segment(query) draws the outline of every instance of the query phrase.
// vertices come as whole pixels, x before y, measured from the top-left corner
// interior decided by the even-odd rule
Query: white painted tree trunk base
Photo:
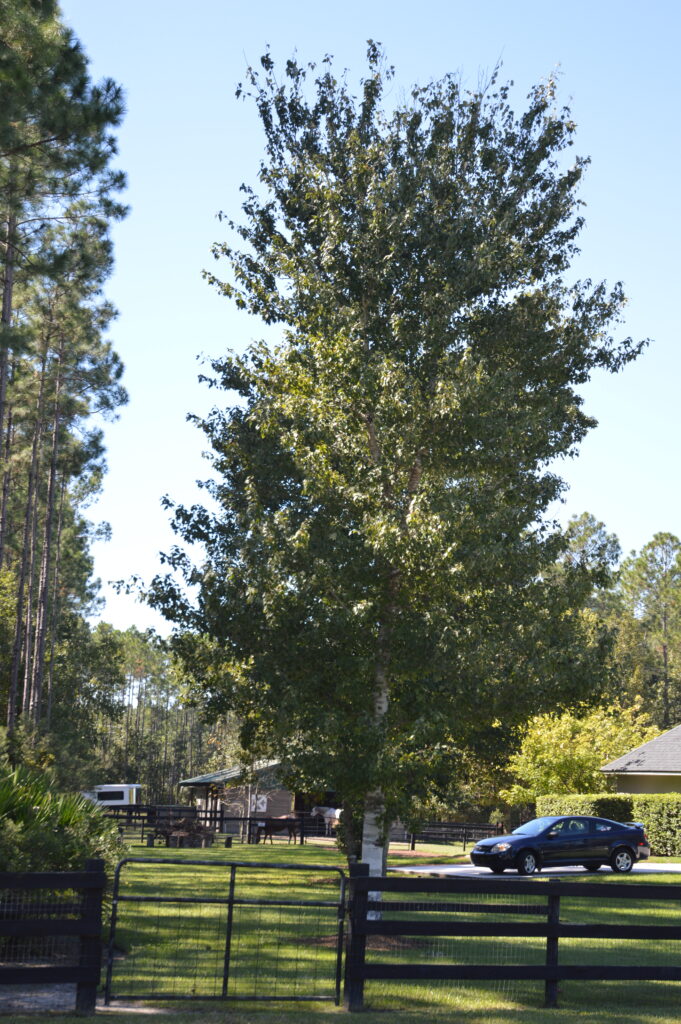
[[[378,827],[377,814],[373,811],[367,810],[364,817],[363,828],[361,861],[369,866],[369,876],[384,876],[387,869],[387,846],[382,829]],[[382,917],[380,911],[370,910],[367,914],[367,920],[378,920]],[[377,901],[381,899],[381,893],[369,891],[368,896],[369,901]]]

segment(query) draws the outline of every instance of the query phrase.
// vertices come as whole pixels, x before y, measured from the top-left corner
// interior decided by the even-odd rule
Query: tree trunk
[[[7,723],[8,735],[12,736],[15,730],[17,722],[19,687],[19,673],[21,664],[25,625],[24,620],[24,605],[29,558],[30,536],[33,506],[30,474],[29,470],[29,483],[24,524],[22,551],[17,589],[14,637],[10,670],[7,716]]]
[[[383,794],[379,788],[366,795],[362,835],[362,849],[361,856],[362,862],[368,864],[370,875],[383,876],[386,870],[388,846],[384,816],[385,809]],[[387,681],[383,672],[380,669],[377,673],[377,692],[375,700],[375,721],[379,728],[387,712],[389,702]]]
[[[34,599],[36,576],[37,541],[39,512],[39,498],[37,485],[38,471],[38,466],[36,466],[35,480],[29,548],[27,577],[28,583],[28,592],[26,598],[25,629],[23,649],[24,677],[23,683],[22,714],[27,716],[30,709],[33,680],[33,656],[35,639],[31,624],[34,620]]]
[[[53,586],[50,622],[50,646],[47,703],[45,729],[49,732],[51,725],[53,698],[54,659],[59,611],[58,595],[61,554],[61,542],[63,522],[63,514],[66,489],[66,478],[64,475],[61,482],[59,511],[57,529],[55,566],[53,576]]]
[[[28,477],[26,505],[19,572],[14,643],[10,671],[7,724],[10,735],[15,729],[19,686],[19,675],[25,638],[27,647],[30,634],[30,618],[32,610],[35,548],[37,523],[37,486],[40,458],[40,443],[43,421],[47,357],[50,340],[49,331],[44,340],[40,369],[40,382],[37,400]],[[21,710],[26,711],[30,703],[30,675],[27,670],[29,658],[25,658],[24,689]],[[26,609],[26,623],[24,623],[24,605],[28,580],[29,590]],[[9,471],[8,461],[5,467],[5,474]],[[3,495],[3,513],[5,500]]]
[[[7,227],[7,233],[5,245],[2,304],[0,315],[0,323],[3,333],[7,332],[11,329],[13,306],[14,273],[16,258],[16,240],[17,218],[16,213],[13,209],[13,199],[10,191],[9,206],[6,223]],[[0,348],[0,433],[4,432],[9,359],[9,347],[4,338]]]
[[[44,663],[47,635],[50,567],[54,529],[57,473],[57,463],[61,417],[61,409],[60,405],[62,381],[62,364],[64,344],[62,339],[58,357],[59,366],[54,399],[54,410],[52,428],[52,441],[44,526],[43,545],[35,627],[34,657],[31,692],[30,716],[35,726],[39,722],[41,711]]]
[[[13,432],[13,421],[11,407],[7,413],[7,421],[2,456],[3,465],[2,502],[0,512],[0,569],[5,565],[5,547],[7,527],[7,518],[8,502],[12,478],[10,466],[10,459],[12,450]]]
[[[668,644],[664,641],[662,645],[663,667],[663,686],[662,690],[663,708],[663,729],[669,729],[671,722],[670,704],[669,683],[669,665]]]
[[[378,635],[374,696],[374,721],[378,731],[382,731],[383,724],[389,708],[389,681],[388,676],[391,657],[391,646],[394,618],[396,611],[396,596],[399,579],[399,570],[391,570],[389,577],[387,591],[387,599]],[[368,793],[366,797],[362,837],[362,861],[369,865],[369,874],[378,876],[386,874],[389,824],[385,819],[385,803],[383,794],[379,787]]]
[[[24,638],[28,631],[28,623],[24,621],[24,608],[27,585],[27,580],[32,579],[32,557],[36,515],[36,506],[37,448],[40,425],[37,421],[34,433],[32,456],[29,468],[26,505],[17,591],[14,640],[11,663],[7,721],[8,732],[11,736],[16,726],[17,706],[19,691],[19,676],[24,646]],[[27,694],[25,690],[23,703],[28,703]],[[26,614],[30,614],[30,606]]]

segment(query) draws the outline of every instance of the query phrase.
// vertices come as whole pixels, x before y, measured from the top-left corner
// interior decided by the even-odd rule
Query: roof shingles
[[[603,767],[601,771],[608,773],[658,773],[662,774],[677,773],[681,774],[681,724],[658,737],[638,747]]]

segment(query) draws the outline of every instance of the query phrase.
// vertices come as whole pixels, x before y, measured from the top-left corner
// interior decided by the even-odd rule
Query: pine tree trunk
[[[169,797],[170,789],[168,782],[168,745],[170,724],[169,694],[166,690],[165,696],[164,711],[164,732],[162,762],[162,784],[163,798],[164,802],[171,802]]]
[[[7,412],[7,419],[2,456],[3,472],[2,495],[0,513],[0,569],[6,564],[6,554],[5,550],[7,526],[8,502],[12,479],[11,464],[12,443],[14,434],[11,406]]]
[[[30,706],[33,681],[33,655],[35,638],[32,626],[34,622],[34,598],[36,579],[37,540],[39,513],[39,498],[37,484],[39,463],[37,464],[35,477],[36,483],[34,492],[28,558],[28,592],[26,598],[25,629],[23,651],[23,661],[24,667],[23,682],[22,715],[28,715]]]
[[[130,741],[130,724],[132,713],[132,675],[128,673],[128,684],[126,690],[125,734],[124,735],[124,767],[125,777],[128,778]]]
[[[32,676],[31,699],[29,714],[35,726],[39,723],[41,712],[44,664],[47,634],[50,568],[54,530],[57,469],[61,415],[62,364],[64,344],[62,339],[58,357],[59,367],[55,392],[51,451],[45,514],[42,554],[35,627],[34,655]]]
[[[32,519],[33,505],[30,475],[29,471],[29,484],[23,536],[22,551],[17,589],[14,636],[10,669],[7,717],[7,727],[9,737],[13,735],[17,722],[19,687],[19,677],[24,639],[24,605],[29,559],[30,535]]]
[[[45,339],[41,358],[40,383],[37,400],[27,486],[27,491],[18,583],[14,642],[10,670],[10,680],[7,721],[9,733],[13,732],[16,722],[20,670],[25,644],[30,634],[29,622],[32,609],[35,549],[37,522],[37,487],[40,459],[40,443],[43,422],[47,356],[49,341],[49,334]],[[30,678],[25,671],[22,711],[27,711],[30,701]],[[29,591],[26,599],[27,580]],[[24,614],[25,600],[27,606]]]
[[[58,595],[61,557],[61,543],[64,505],[66,490],[66,479],[64,475],[61,483],[58,521],[57,526],[55,565],[53,575],[53,587],[51,607],[50,636],[50,647],[47,703],[45,729],[49,732],[51,727],[53,700],[53,683],[56,640],[59,611]]]
[[[662,690],[663,704],[663,728],[669,729],[671,724],[670,698],[669,675],[669,655],[667,642],[663,641],[662,647],[663,665],[663,686]]]
[[[15,619],[15,629],[10,672],[7,724],[10,736],[15,729],[19,691],[19,676],[24,646],[24,639],[28,632],[28,624],[25,620],[24,609],[28,579],[32,581],[33,573],[32,561],[34,546],[32,542],[35,532],[37,493],[38,445],[40,424],[38,420],[35,427],[31,460],[28,477],[27,494],[19,573],[17,584],[17,597]],[[22,704],[28,704],[27,694],[25,689]],[[27,611],[27,617],[30,612],[30,607]]]
[[[12,208],[13,202],[10,190],[9,207],[6,219],[7,233],[5,244],[2,304],[0,315],[0,325],[3,332],[9,332],[12,322],[13,304],[14,274],[16,258],[16,240],[17,218],[16,213]],[[9,358],[9,346],[5,343],[0,345],[0,434],[4,432],[6,413],[6,406]]]

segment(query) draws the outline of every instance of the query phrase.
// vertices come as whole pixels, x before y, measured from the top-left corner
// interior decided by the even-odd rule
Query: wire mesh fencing
[[[362,876],[352,879],[350,937],[346,967],[346,1005],[351,1009],[364,1009],[366,992],[372,1007],[409,1009],[421,1005],[459,1005],[476,1003],[482,991],[493,992],[518,1004],[533,1005],[543,994],[546,1005],[555,1006],[558,1001],[605,986],[626,998],[625,986],[635,986],[634,1000],[663,992],[670,996],[670,983],[681,981],[681,886],[614,882],[600,883],[538,879],[519,881],[425,878],[370,879]]]
[[[0,1013],[47,1011],[77,1011],[82,1014],[93,1013],[101,968],[102,900],[105,882],[102,861],[88,861],[85,872],[23,873],[0,873]]]
[[[121,1000],[306,1000],[339,1002],[344,921],[345,877],[341,869],[306,865],[131,858],[119,864],[114,884],[111,936],[108,953],[105,1003]]]

